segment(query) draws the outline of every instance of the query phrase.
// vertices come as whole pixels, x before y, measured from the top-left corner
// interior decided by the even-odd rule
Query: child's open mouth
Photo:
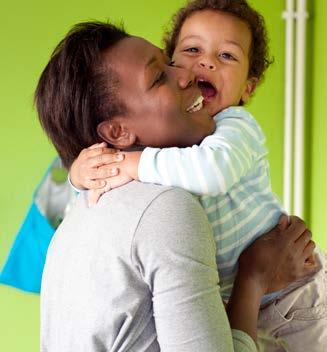
[[[208,81],[202,79],[198,79],[197,84],[199,88],[200,89],[205,102],[209,101],[210,100],[216,96],[217,92],[216,88]]]

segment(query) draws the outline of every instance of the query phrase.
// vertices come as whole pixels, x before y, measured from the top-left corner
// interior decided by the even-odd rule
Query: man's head
[[[188,146],[199,142],[214,130],[214,123],[202,106],[201,102],[194,104],[201,94],[194,82],[194,76],[187,70],[170,66],[168,57],[159,49],[143,39],[131,36],[113,25],[98,22],[77,24],[60,43],[55,50],[48,64],[42,74],[35,95],[37,108],[41,124],[54,144],[65,165],[69,167],[82,149],[101,140],[105,140],[116,148],[125,149],[132,147],[155,146]]]
[[[173,30],[166,35],[165,41],[167,54],[173,57],[177,64],[192,70],[198,80],[199,86],[203,93],[209,112],[213,114],[228,106],[246,103],[271,62],[269,58],[266,29],[263,17],[256,11],[248,5],[246,0],[195,0],[189,2],[185,7],[179,10],[173,19]]]
[[[69,166],[82,149],[100,140],[97,131],[97,125],[103,121],[112,118],[125,112],[126,108],[119,99],[118,94],[119,79],[113,67],[103,66],[103,53],[128,36],[124,30],[109,24],[101,23],[81,23],[74,26],[64,39],[58,44],[53,53],[39,80],[35,95],[36,104],[41,124],[54,144],[65,165]]]

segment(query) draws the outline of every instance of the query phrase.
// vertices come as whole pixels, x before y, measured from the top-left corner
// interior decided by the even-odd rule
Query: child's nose
[[[216,66],[212,60],[203,58],[204,59],[199,60],[199,63],[200,67],[213,71],[216,70]]]

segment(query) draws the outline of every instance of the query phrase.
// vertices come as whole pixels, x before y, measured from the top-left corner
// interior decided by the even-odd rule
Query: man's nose
[[[208,57],[202,57],[198,62],[199,66],[202,68],[207,69],[211,71],[215,71],[216,69],[216,65],[212,59]]]
[[[185,89],[195,84],[195,77],[193,73],[190,70],[182,68],[178,68],[177,78],[177,82],[180,89]]]

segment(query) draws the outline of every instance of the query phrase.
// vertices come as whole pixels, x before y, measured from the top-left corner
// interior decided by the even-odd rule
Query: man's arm
[[[181,190],[176,189],[167,191],[154,200],[145,212],[136,231],[132,253],[132,259],[153,294],[153,310],[159,344],[163,352],[221,351],[225,352],[234,351],[256,351],[254,342],[248,335],[241,331],[233,331],[233,337],[222,301],[219,294],[218,283],[218,276],[215,260],[215,246],[211,229],[203,210],[195,199],[189,194]],[[254,328],[257,323],[256,318],[252,323]]]

